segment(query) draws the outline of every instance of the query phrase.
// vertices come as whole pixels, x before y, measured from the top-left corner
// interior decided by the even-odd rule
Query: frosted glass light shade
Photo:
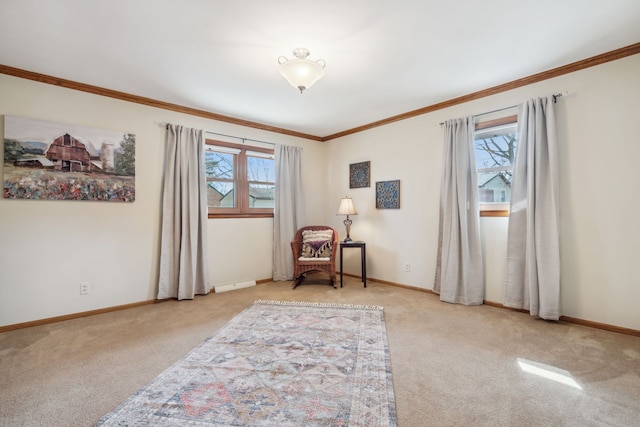
[[[313,61],[305,58],[310,54],[308,50],[302,48],[294,50],[295,59],[288,60],[284,57],[279,57],[279,72],[291,85],[302,92],[310,87],[318,80],[324,76],[325,70],[325,64],[323,60]]]

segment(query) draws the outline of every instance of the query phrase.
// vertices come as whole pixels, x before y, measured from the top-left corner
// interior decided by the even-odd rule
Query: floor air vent
[[[247,281],[226,284],[218,285],[214,285],[214,292],[217,293],[234,290],[255,286],[257,281],[251,280]]]

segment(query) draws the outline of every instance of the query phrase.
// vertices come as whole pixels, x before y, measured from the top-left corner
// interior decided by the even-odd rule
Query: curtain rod
[[[245,141],[249,141],[266,144],[275,146],[277,144],[270,142],[264,141],[248,138],[240,137],[232,135],[224,134],[211,131],[204,130],[204,133],[214,135],[232,138],[241,140],[244,145]],[[162,126],[165,127],[171,123],[163,122],[159,124]]]
[[[259,140],[249,138],[239,137],[231,135],[224,134],[211,131],[205,131],[206,134],[208,134],[226,137],[238,139],[240,139],[244,145],[245,141],[249,141],[266,144],[271,145],[276,145],[275,143]]]
[[[506,107],[474,115],[472,116],[475,118],[495,113],[511,109],[518,107],[518,105],[514,105],[512,106]],[[569,96],[567,91],[559,93],[555,94],[552,95],[553,101],[555,103],[557,102],[557,98],[565,96]],[[446,122],[442,122],[437,125],[442,126],[446,123]]]

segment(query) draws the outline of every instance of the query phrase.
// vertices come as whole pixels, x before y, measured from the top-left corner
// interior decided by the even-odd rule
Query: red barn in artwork
[[[45,156],[48,159],[54,164],[54,169],[59,171],[74,172],[91,172],[95,167],[91,160],[100,159],[94,148],[86,145],[67,133],[53,140],[47,149]]]

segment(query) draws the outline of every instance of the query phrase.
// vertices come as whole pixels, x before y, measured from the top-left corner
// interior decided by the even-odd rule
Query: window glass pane
[[[217,178],[234,179],[234,154],[211,151],[205,151],[205,170],[208,178]]]
[[[517,141],[516,124],[480,130],[475,133],[475,148],[479,203],[510,203],[510,198],[513,164],[515,160]]]
[[[249,208],[274,208],[274,197],[275,185],[271,184],[257,184],[249,183]]]
[[[272,215],[274,207],[275,181],[275,164],[273,150],[264,150],[260,147],[248,147],[227,142],[207,140],[205,148],[205,164],[207,180],[207,195],[210,217],[218,215],[224,216],[231,215],[236,215],[244,217]]]
[[[475,143],[476,165],[478,170],[503,166],[507,166],[511,167],[515,158],[516,143],[517,139],[515,133],[508,133],[510,134],[497,135],[480,138],[476,135]]]
[[[505,203],[510,201],[511,179],[511,172],[500,171],[500,172],[478,173],[479,203]]]
[[[248,181],[258,182],[275,183],[274,159],[247,156],[247,177]]]
[[[235,207],[234,188],[233,182],[208,181],[207,186],[207,194],[208,206],[213,207]]]

